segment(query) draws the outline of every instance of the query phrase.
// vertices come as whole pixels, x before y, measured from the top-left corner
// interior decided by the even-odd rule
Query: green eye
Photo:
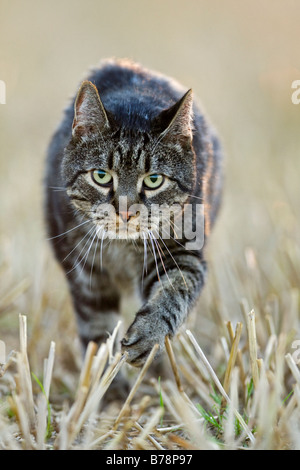
[[[101,169],[97,170],[93,170],[92,173],[92,178],[94,182],[100,185],[106,186],[110,184],[112,181],[112,175],[106,171]]]
[[[164,178],[162,175],[158,174],[153,174],[145,177],[143,181],[144,185],[149,189],[156,189],[161,186],[164,180]]]

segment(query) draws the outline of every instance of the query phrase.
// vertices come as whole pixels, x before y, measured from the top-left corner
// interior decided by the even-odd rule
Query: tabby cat
[[[76,314],[79,335],[84,348],[91,340],[100,344],[114,328],[119,319],[122,295],[138,291],[140,298],[140,307],[121,342],[122,350],[128,353],[128,362],[135,366],[142,366],[153,346],[159,343],[159,351],[163,351],[166,334],[172,337],[185,320],[198,298],[205,281],[206,269],[203,243],[186,244],[192,240],[182,229],[185,219],[178,217],[188,213],[190,231],[195,234],[199,207],[204,207],[204,246],[220,206],[222,179],[222,154],[218,139],[205,117],[193,100],[192,91],[186,91],[177,82],[124,59],[104,61],[81,85],[75,98],[66,110],[62,121],[51,141],[48,152],[46,174],[46,199],[45,210],[48,233],[56,256],[66,274]],[[168,237],[161,229],[163,217],[159,207],[179,207],[177,214],[170,216]]]

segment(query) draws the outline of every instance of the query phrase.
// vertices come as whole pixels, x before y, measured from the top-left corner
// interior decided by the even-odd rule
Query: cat
[[[195,304],[205,283],[207,269],[204,252],[207,239],[218,214],[222,192],[222,150],[218,136],[194,100],[192,90],[186,90],[174,80],[126,59],[108,59],[93,69],[66,110],[62,121],[53,136],[48,149],[45,182],[45,216],[48,234],[56,257],[66,274],[77,320],[78,332],[84,349],[91,340],[100,344],[114,328],[120,318],[120,308],[123,295],[137,290],[140,297],[140,307],[121,342],[121,350],[127,352],[127,361],[134,366],[141,367],[155,344],[159,345],[158,357],[163,350],[166,336],[173,337]],[[196,243],[188,249],[187,242],[191,240],[181,231],[186,207],[190,218],[190,229],[194,234],[200,207],[204,208],[204,243]],[[165,227],[170,228],[168,237],[161,232],[162,218],[158,208],[171,206],[180,208]],[[150,227],[150,212],[153,207]]]

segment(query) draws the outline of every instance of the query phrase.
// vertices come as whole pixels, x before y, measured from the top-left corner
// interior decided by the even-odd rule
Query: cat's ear
[[[74,118],[72,128],[72,135],[76,138],[82,138],[85,136],[98,133],[110,127],[110,123],[108,118],[108,114],[104,107],[99,95],[97,88],[89,81],[84,81],[79,90],[75,101],[74,112]]]
[[[192,91],[190,88],[181,99],[169,108],[161,112],[153,121],[152,126],[153,131],[160,134],[162,138],[166,137],[172,139],[173,137],[180,138],[180,137],[192,139],[192,127],[193,113],[192,109],[193,101]]]

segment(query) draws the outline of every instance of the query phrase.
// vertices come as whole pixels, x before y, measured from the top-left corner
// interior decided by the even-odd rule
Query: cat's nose
[[[128,222],[129,220],[134,214],[132,211],[119,211],[118,214],[121,218],[124,223]]]

